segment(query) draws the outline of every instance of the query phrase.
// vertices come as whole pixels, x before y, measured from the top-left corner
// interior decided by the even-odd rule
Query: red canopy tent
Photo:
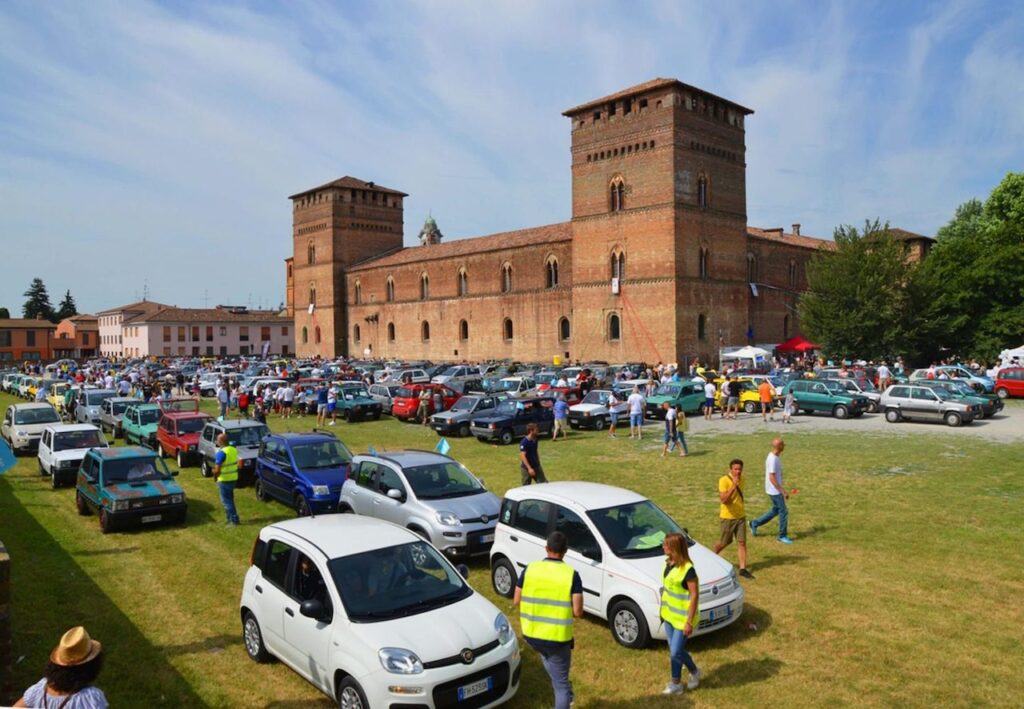
[[[775,350],[782,352],[805,352],[819,349],[819,346],[798,335],[776,346]]]

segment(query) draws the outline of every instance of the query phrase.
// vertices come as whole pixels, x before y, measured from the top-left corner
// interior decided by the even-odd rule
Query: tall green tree
[[[27,291],[22,294],[28,299],[23,306],[23,317],[29,319],[34,319],[40,316],[48,320],[53,320],[54,312],[46,287],[42,280],[38,277],[33,279]]]
[[[0,307],[0,319],[8,319],[10,318],[10,314],[9,310],[5,307]]]
[[[61,302],[58,307],[55,317],[56,322],[60,321],[78,314],[77,307],[74,299],[69,290],[67,290]]]
[[[798,306],[802,325],[809,336],[821,345],[826,353],[837,357],[852,356],[878,360],[902,355],[912,361],[918,358],[922,331],[929,326],[918,316],[921,294],[914,281],[916,266],[907,259],[904,244],[890,236],[887,225],[877,221],[866,221],[862,231],[850,226],[840,226],[834,231],[835,251],[821,251],[810,260],[807,267],[808,292],[802,296]]]

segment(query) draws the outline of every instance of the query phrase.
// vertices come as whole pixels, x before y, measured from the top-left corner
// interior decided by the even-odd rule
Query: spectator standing
[[[707,380],[704,385],[705,402],[703,411],[705,420],[710,421],[713,415],[715,401],[716,387],[712,380]]]
[[[743,460],[733,459],[730,463],[730,472],[719,479],[720,518],[721,536],[714,550],[717,555],[735,539],[738,547],[739,575],[752,581],[754,577],[747,568],[746,523],[742,480]]]
[[[634,387],[632,392],[627,400],[630,422],[630,438],[642,439],[642,429],[644,416],[645,400],[644,396],[640,393],[638,387]]]
[[[296,396],[296,391],[290,383],[286,382],[281,388],[282,417],[291,419],[292,411]]]
[[[672,446],[673,450],[678,442],[680,445],[680,457],[685,457],[688,452],[686,445],[685,440],[680,438],[680,434],[678,428],[678,413],[675,407],[671,406],[667,401],[662,404],[665,414],[664,423],[665,421],[664,443],[663,450],[660,457],[665,457]]]
[[[693,690],[699,685],[700,671],[685,648],[686,639],[690,637],[698,622],[699,579],[688,554],[688,547],[682,534],[670,532],[663,541],[663,550],[667,557],[663,573],[663,584],[660,616],[664,625],[670,653],[670,680],[662,694],[677,694],[683,691],[681,680],[682,667],[685,665],[689,672],[686,688]]]
[[[568,435],[567,431],[568,427],[568,405],[562,393],[557,393],[553,408],[554,420],[552,440],[556,440],[560,431],[561,431],[563,439],[567,439]]]
[[[877,370],[878,384],[879,390],[883,392],[888,386],[892,377],[892,374],[885,361],[882,361]]]
[[[245,391],[240,391],[238,398],[238,406],[240,414],[247,419],[249,418],[250,395]]]
[[[784,544],[793,544],[792,540],[788,536],[788,512],[787,501],[790,494],[783,488],[783,479],[781,457],[785,447],[784,441],[780,438],[775,438],[772,442],[772,449],[766,458],[765,469],[765,491],[772,503],[772,509],[750,523],[751,532],[753,536],[757,536],[757,531],[760,527],[773,519],[777,516],[779,520],[779,528],[778,541]]]
[[[783,423],[791,423],[791,419],[795,411],[795,397],[791,390],[788,390],[784,400],[783,417]]]
[[[774,420],[773,397],[773,387],[767,380],[763,380],[758,388],[762,416],[765,423],[767,423],[769,414],[771,415],[771,420]]]
[[[527,435],[521,440],[520,451],[521,484],[525,486],[534,483],[545,483],[547,480],[539,458],[539,431],[536,423],[528,423],[527,428]]]
[[[328,400],[328,389],[325,382],[321,382],[317,390],[316,400],[317,402],[317,417],[316,424],[319,428],[325,425],[327,412]]]
[[[429,419],[431,396],[430,389],[424,386],[420,391],[418,402],[417,416],[420,420],[423,426],[427,426],[429,423]]]
[[[219,407],[219,414],[221,418],[225,417],[227,415],[229,400],[229,394],[224,383],[220,381],[216,391],[216,395]]]
[[[606,404],[609,412],[609,438],[616,438],[615,432],[616,432],[618,416],[617,406],[621,403],[617,397],[614,390],[611,390]]]
[[[101,670],[103,659],[101,643],[91,638],[84,627],[78,626],[67,631],[50,654],[44,678],[28,688],[14,706],[19,707],[50,707],[66,709],[106,709],[109,705],[104,693],[93,685]]]
[[[736,376],[732,376],[728,383],[727,390],[728,394],[727,405],[727,414],[727,418],[737,419],[739,406],[739,398],[741,389],[741,385]]]
[[[225,510],[227,521],[227,526],[238,526],[239,520],[234,501],[234,492],[238,477],[238,450],[228,442],[230,441],[225,433],[220,433],[217,438],[218,451],[215,455],[213,477],[218,486],[221,503]]]
[[[337,415],[336,411],[337,407],[337,392],[334,386],[329,386],[327,392],[327,413],[331,418],[330,426],[336,425],[336,419]]]

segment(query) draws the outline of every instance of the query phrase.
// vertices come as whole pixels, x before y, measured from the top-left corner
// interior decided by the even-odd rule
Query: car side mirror
[[[468,578],[470,571],[469,567],[465,564],[459,564],[456,567],[456,569],[463,578],[468,580]]]
[[[401,490],[394,488],[389,489],[386,495],[389,498],[400,502],[404,501],[404,494]]]
[[[316,620],[322,620],[325,614],[323,603],[317,599],[310,599],[302,602],[299,609],[300,615]]]
[[[594,561],[601,561],[602,555],[599,547],[593,546],[595,547],[588,547],[580,550],[580,554],[586,558],[590,559]]]

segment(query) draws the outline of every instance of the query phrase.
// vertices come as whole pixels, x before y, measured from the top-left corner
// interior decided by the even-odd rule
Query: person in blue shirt
[[[328,406],[328,388],[326,383],[321,382],[317,392],[317,426],[322,428],[325,424]]]
[[[564,439],[568,438],[568,428],[567,424],[568,406],[563,394],[559,393],[553,406],[554,422],[552,440],[556,440],[560,430]]]

